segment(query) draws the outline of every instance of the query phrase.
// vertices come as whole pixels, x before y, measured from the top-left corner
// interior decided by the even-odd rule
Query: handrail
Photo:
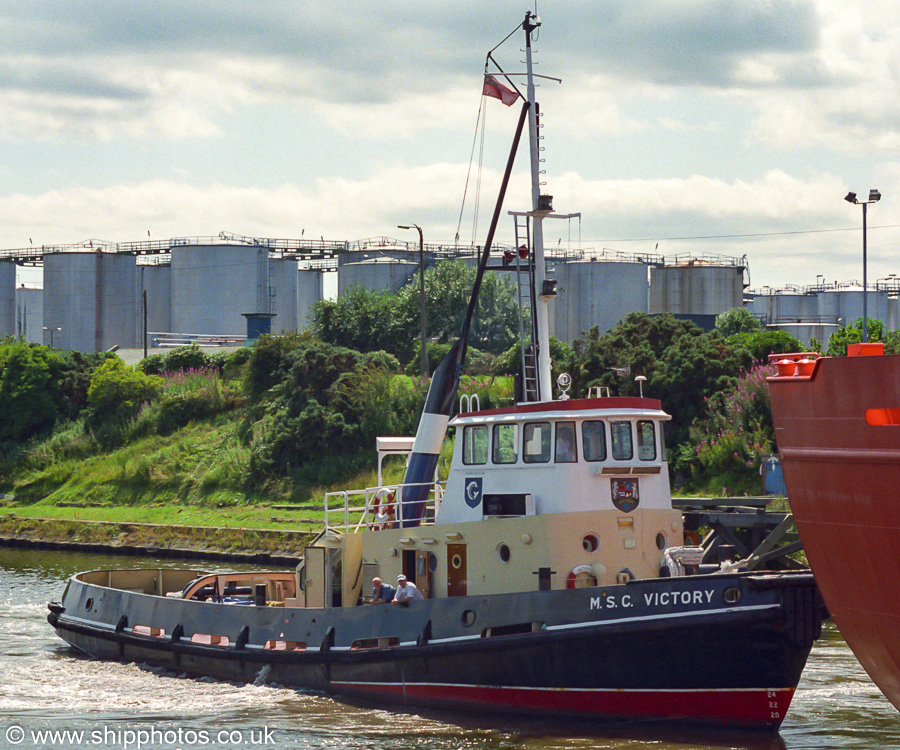
[[[325,493],[323,502],[325,531],[334,529],[346,533],[356,533],[362,530],[374,530],[389,525],[400,523],[404,520],[402,503],[395,499],[396,512],[394,518],[387,522],[378,521],[375,516],[374,507],[375,494],[382,490],[392,491],[394,499],[402,497],[401,488],[428,485],[432,487],[432,496],[426,505],[425,517],[421,518],[421,525],[433,525],[443,494],[443,484],[439,482],[392,484],[378,487],[368,487],[364,489],[334,491]],[[341,512],[344,521],[335,525],[331,524],[330,515]],[[336,507],[330,507],[330,499],[341,498],[342,502]],[[351,514],[361,514],[359,520],[351,526]],[[357,504],[351,505],[351,497]],[[358,504],[359,500],[363,501],[362,505]]]

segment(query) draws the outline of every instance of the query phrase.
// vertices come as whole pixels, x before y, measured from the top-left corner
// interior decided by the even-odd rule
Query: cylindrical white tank
[[[116,345],[122,348],[134,348],[137,344],[135,327],[137,295],[137,284],[135,260],[133,256],[96,252],[65,252],[48,254],[44,259],[44,343],[59,348],[90,352],[104,350]]]
[[[743,266],[721,265],[710,262],[693,261],[682,264],[669,266],[650,266],[650,312],[697,315],[715,315],[743,305]]]
[[[391,292],[395,292],[401,288],[418,269],[418,263],[400,260],[390,257],[381,257],[352,263],[343,263],[338,266],[338,296],[342,295],[352,286],[359,285],[371,290],[385,290]]]
[[[186,245],[172,248],[172,329],[176,333],[199,334],[246,335],[247,325],[243,313],[269,313],[268,249],[239,243],[217,245]]]
[[[841,318],[841,324],[847,323],[842,319],[841,306],[841,301],[837,291],[831,289],[822,291],[817,294],[818,318],[824,322],[835,323]]]
[[[850,286],[824,291],[819,294],[819,303],[818,308],[820,317],[824,320],[830,321],[840,318],[842,325],[851,325],[863,317],[863,292],[861,286]],[[888,303],[888,292],[884,290],[870,290],[867,294],[867,314],[870,319],[881,319],[889,329],[891,312]]]
[[[318,269],[299,269],[297,280],[297,324],[298,330],[302,330],[310,326],[313,320],[313,310],[315,303],[323,299],[324,295],[324,272]]]
[[[808,322],[802,323],[795,323],[785,322],[774,326],[775,329],[787,332],[794,336],[806,347],[814,337],[816,339],[826,347],[831,335],[838,326],[833,324]]]
[[[767,290],[763,293],[756,294],[748,306],[749,310],[769,324],[778,325],[782,323],[815,322],[818,318],[819,312],[817,294],[805,293],[791,289],[785,290]]]
[[[147,332],[165,333],[172,332],[171,319],[172,274],[170,265],[138,265],[139,289],[142,295],[146,291],[147,317]],[[143,337],[143,298],[138,303],[138,341],[142,347]]]
[[[16,265],[9,261],[1,261],[0,266],[0,338],[7,336],[14,336],[16,332],[15,303]]]
[[[298,304],[297,300],[298,288],[297,260],[276,258],[269,260],[269,282],[271,293],[271,311],[275,316],[271,322],[271,333],[277,333],[283,331],[297,331],[297,322]]]
[[[27,287],[23,285],[16,289],[16,328],[15,333],[16,337],[23,337],[31,343],[43,343],[43,289],[34,287]]]
[[[552,334],[567,344],[595,325],[604,333],[630,312],[648,312],[648,296],[647,265],[643,263],[591,260],[591,261],[556,262],[557,296],[551,304]]]

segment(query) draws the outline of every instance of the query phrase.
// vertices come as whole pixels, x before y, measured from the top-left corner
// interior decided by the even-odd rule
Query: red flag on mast
[[[519,98],[519,94],[498,82],[494,76],[485,74],[483,89],[483,95],[499,99],[505,106],[511,106]]]

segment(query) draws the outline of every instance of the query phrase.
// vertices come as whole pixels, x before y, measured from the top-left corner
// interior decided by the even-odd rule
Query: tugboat
[[[672,507],[662,427],[669,418],[656,398],[595,395],[569,399],[567,376],[559,377],[560,394],[554,399],[549,357],[548,311],[555,289],[544,270],[542,220],[554,216],[549,196],[540,195],[531,38],[541,21],[528,12],[523,23],[528,81],[514,142],[461,336],[435,372],[401,485],[327,495],[325,528],[306,548],[296,573],[201,574],[190,570],[100,570],[73,575],[59,603],[50,604],[49,622],[64,640],[92,657],[139,662],[229,680],[266,681],[406,706],[585,718],[605,722],[686,722],[723,727],[776,730],[784,719],[824,614],[810,572],[740,572],[728,564],[700,566],[699,548],[684,546],[683,515]],[[521,133],[527,118],[531,144],[533,210],[515,216],[526,237],[514,261],[531,289],[531,330],[523,338],[521,399],[512,407],[484,410],[465,402],[453,416],[468,329]],[[376,577],[422,595],[379,605],[369,587]],[[453,457],[445,487],[434,480],[448,426],[455,430]],[[485,90],[512,92],[492,78]]]
[[[828,609],[851,650],[890,702],[900,711],[900,593],[896,584],[900,566],[900,502],[896,496],[900,481],[900,356],[884,354],[884,343],[849,344],[847,357],[820,357],[815,352],[772,356],[779,373],[768,379],[776,438],[791,508],[808,559]]]

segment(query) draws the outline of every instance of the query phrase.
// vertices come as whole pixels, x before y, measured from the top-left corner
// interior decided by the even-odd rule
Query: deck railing
[[[438,511],[443,493],[443,485],[439,482],[387,485],[356,490],[335,491],[326,493],[324,499],[324,508],[325,530],[331,529],[348,533],[394,527],[399,527],[409,513],[409,508],[404,515],[404,504],[400,501],[403,488],[428,486],[430,491],[421,525],[432,525]],[[377,510],[383,510],[386,502],[391,505],[391,513],[385,514],[387,518],[378,518]],[[390,500],[386,499],[386,492],[391,494]]]

